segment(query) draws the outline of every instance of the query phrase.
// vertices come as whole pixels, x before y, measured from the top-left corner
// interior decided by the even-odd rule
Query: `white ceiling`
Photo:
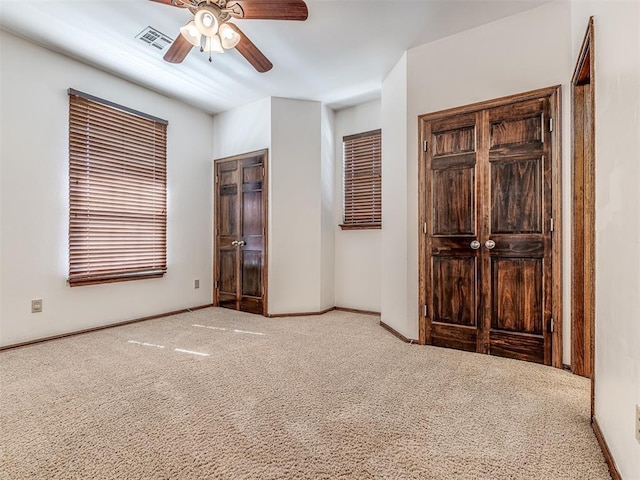
[[[146,0],[0,0],[0,26],[4,29],[169,96],[177,98],[210,113],[216,113],[269,96],[321,101],[337,109],[378,97],[383,79],[407,49],[544,4],[550,0],[306,0],[310,16],[306,22],[254,20],[234,21],[275,65],[270,72],[259,74],[234,50],[215,56],[211,65],[205,54],[193,49],[183,64],[175,65],[164,62],[162,52],[134,37],[149,25],[172,38],[191,17],[189,11]]]

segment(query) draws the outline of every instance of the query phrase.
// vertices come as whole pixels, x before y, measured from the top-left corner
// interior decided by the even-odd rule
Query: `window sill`
[[[342,230],[380,230],[381,228],[381,224],[341,224],[339,225]]]
[[[163,277],[166,272],[153,272],[155,273],[134,274],[105,277],[89,277],[72,279],[68,279],[68,283],[71,287],[100,284],[121,282],[146,279],[159,278]]]

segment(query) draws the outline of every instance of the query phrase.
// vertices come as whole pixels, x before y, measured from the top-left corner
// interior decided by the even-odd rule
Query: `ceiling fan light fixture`
[[[195,25],[195,22],[192,20],[186,25],[180,28],[180,32],[183,37],[190,43],[194,46],[200,46],[201,42],[201,38],[202,36]]]
[[[222,47],[226,49],[230,49],[236,47],[240,40],[240,35],[228,24],[225,23],[219,26],[219,34],[221,38]]]
[[[220,39],[217,34],[212,36],[207,36],[205,42],[204,51],[210,53],[225,53]]]
[[[206,36],[210,37],[216,34],[218,31],[219,24],[216,10],[209,6],[202,6],[196,13],[194,17],[194,23],[200,34]]]

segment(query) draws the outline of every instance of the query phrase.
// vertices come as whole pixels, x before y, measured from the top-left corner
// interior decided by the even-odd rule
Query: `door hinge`
[[[550,320],[550,329],[551,333],[554,333],[555,327],[554,323],[554,319],[552,317]]]
[[[423,145],[423,151],[426,152],[428,151],[428,141],[426,140],[424,140]]]
[[[428,223],[424,222],[423,227],[423,233],[426,234],[427,234],[427,224]]]
[[[553,118],[550,118],[549,121],[549,131],[552,132],[553,132]]]
[[[218,183],[219,181],[219,177],[217,174],[215,177],[215,183]]]
[[[423,307],[423,316],[426,317],[428,316],[428,308],[426,304]]]
[[[215,284],[215,288],[218,289],[219,287],[219,281],[216,281]]]
[[[263,179],[265,175],[265,169],[266,168],[262,167],[262,175]]]
[[[550,232],[554,232],[554,220],[553,218],[554,217],[550,218]]]

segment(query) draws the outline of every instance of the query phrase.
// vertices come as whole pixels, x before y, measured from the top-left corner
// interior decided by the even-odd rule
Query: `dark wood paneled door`
[[[424,144],[422,189],[423,193],[424,235],[421,274],[425,309],[420,336],[424,343],[550,364],[552,359],[552,232],[553,228],[552,189],[553,184],[550,97],[546,96],[493,107],[450,114],[422,117],[421,127]]]
[[[528,101],[484,111],[488,156],[488,162],[485,166],[484,210],[482,236],[484,315],[484,334],[489,353],[551,365],[551,309],[552,291],[551,272],[552,184],[549,99]]]
[[[215,283],[214,304],[223,307],[266,315],[266,184],[265,179],[266,151],[215,161],[215,226],[214,277]]]
[[[470,351],[483,351],[479,314],[480,296],[480,224],[481,206],[477,201],[480,193],[482,174],[478,152],[478,138],[480,114],[470,113],[423,123],[423,135],[426,139],[427,189],[426,197],[430,199],[425,232],[427,236],[427,316],[429,320],[426,343]]]

